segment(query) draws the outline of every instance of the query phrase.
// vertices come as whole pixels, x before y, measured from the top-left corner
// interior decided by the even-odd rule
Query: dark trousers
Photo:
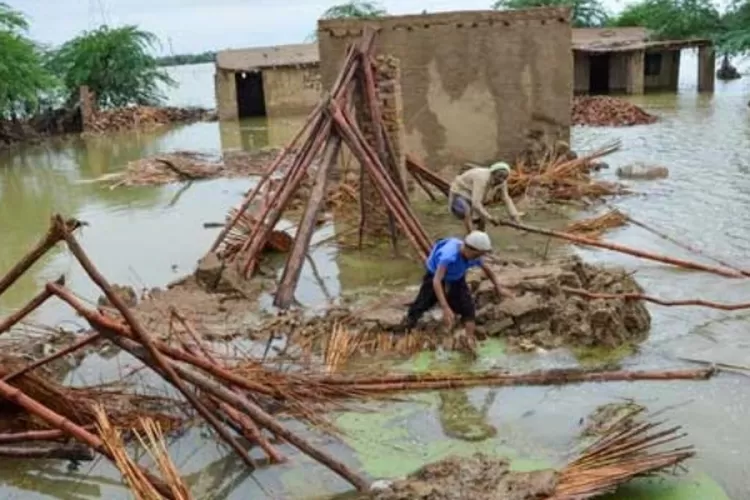
[[[460,279],[452,282],[443,282],[443,286],[445,291],[448,304],[452,311],[457,315],[461,317],[462,322],[471,321],[475,320],[475,308],[473,298],[466,281],[465,276]],[[433,285],[433,281],[434,275],[428,272],[424,276],[417,296],[410,306],[408,311],[406,323],[409,328],[414,327],[423,314],[439,303]]]

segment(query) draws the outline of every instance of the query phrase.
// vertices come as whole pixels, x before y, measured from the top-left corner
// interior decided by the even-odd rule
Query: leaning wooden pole
[[[618,244],[609,242],[595,240],[558,231],[540,228],[523,224],[519,224],[506,220],[500,220],[498,224],[531,233],[552,237],[569,241],[581,245],[606,249],[621,253],[630,255],[644,259],[663,263],[682,268],[707,272],[713,274],[731,278],[744,278],[741,273],[734,271],[690,261],[674,258],[652,253]]]
[[[177,389],[190,403],[195,409],[218,434],[223,440],[227,442],[249,467],[254,467],[252,460],[240,444],[207,408],[202,403],[199,399],[183,382],[154,345],[149,336],[126,305],[120,296],[116,294],[110,285],[93,264],[68,229],[60,216],[55,216],[58,230],[67,243],[68,247],[91,279],[104,293],[107,298],[116,308],[131,328],[138,341],[146,347],[155,361],[157,367],[162,373],[165,379]]]
[[[0,335],[8,331],[47,301],[52,295],[45,289],[44,289],[34,297],[25,305],[17,311],[13,313],[0,323]],[[64,283],[64,277],[61,277],[58,281],[59,285]]]
[[[44,237],[39,241],[35,247],[31,250],[4,276],[0,280],[0,296],[19,278],[47,252],[58,243],[62,240],[63,236],[59,231],[59,226],[54,218],[50,227]],[[79,221],[70,220],[61,223],[70,233],[82,225]]]
[[[214,252],[216,251],[229,233],[245,213],[254,200],[257,194],[266,184],[266,183],[277,170],[283,160],[288,157],[301,137],[308,132],[320,113],[323,106],[321,101],[309,115],[304,125],[298,131],[292,139],[279,153],[256,185],[245,196],[243,201],[234,216],[223,228],[212,245],[209,251]]]
[[[293,246],[284,269],[274,301],[276,307],[287,308],[292,303],[304,260],[315,228],[315,224],[326,194],[330,173],[335,166],[341,144],[341,137],[335,131],[330,134],[325,150],[325,157],[318,169],[314,185],[312,190],[302,218],[298,226]]]

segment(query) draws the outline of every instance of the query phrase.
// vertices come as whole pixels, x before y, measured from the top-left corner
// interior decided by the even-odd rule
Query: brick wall
[[[216,99],[217,113],[220,120],[236,120],[238,117],[238,113],[235,72],[217,68],[214,77]]]
[[[501,158],[509,158],[520,152],[526,132],[532,128],[539,128],[565,139],[569,138],[570,110],[573,88],[573,72],[569,10],[564,8],[546,8],[520,11],[493,11],[459,12],[382,18],[377,20],[321,20],[317,26],[323,85],[329,88],[337,73],[347,45],[358,38],[367,23],[379,29],[376,41],[378,52],[396,57],[400,63],[406,151],[425,157],[432,168],[438,169],[448,164],[459,164],[465,161],[488,162]]]

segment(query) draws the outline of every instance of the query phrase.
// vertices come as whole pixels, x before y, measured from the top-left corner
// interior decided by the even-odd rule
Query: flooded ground
[[[348,432],[348,446],[320,438],[342,458],[358,464],[375,478],[400,475],[447,454],[480,450],[508,455],[519,469],[563,464],[580,428],[579,420],[602,403],[631,398],[655,410],[673,406],[667,417],[685,428],[699,452],[689,475],[681,480],[635,485],[613,498],[709,499],[744,498],[750,487],[750,427],[745,416],[750,406],[750,392],[744,375],[724,374],[708,382],[656,382],[585,385],[557,388],[481,389],[419,396],[414,403],[372,407],[380,412],[341,415],[337,423]],[[7,269],[39,238],[55,210],[91,223],[80,239],[94,261],[111,281],[140,288],[161,286],[191,270],[217,233],[203,228],[203,222],[219,222],[252,181],[220,180],[173,186],[109,190],[83,181],[121,170],[129,160],[172,149],[228,150],[280,145],[290,138],[302,119],[234,124],[203,123],[150,133],[131,133],[92,139],[69,138],[0,153],[0,270]],[[680,94],[643,96],[633,100],[663,119],[655,125],[618,129],[575,129],[572,141],[575,149],[592,148],[619,137],[624,149],[607,159],[613,168],[601,175],[614,178],[614,168],[634,161],[662,164],[671,169],[669,179],[632,184],[639,194],[615,201],[632,215],[698,247],[750,269],[750,110],[750,83],[746,80],[718,84],[715,95],[696,95],[694,57],[684,57]],[[258,471],[249,478],[241,463],[196,430],[171,445],[172,454],[193,487],[196,498],[323,498],[348,490],[345,483],[296,454],[292,464]],[[747,313],[649,306],[653,316],[652,334],[639,352],[619,360],[626,367],[677,366],[682,356],[746,366],[750,345],[747,339]],[[50,462],[33,466],[0,460],[1,497],[8,498],[129,498],[118,482],[119,474],[107,464],[83,465],[78,472],[67,472],[65,464]],[[585,258],[631,267],[647,293],[672,299],[698,297],[724,302],[741,302],[750,299],[750,283],[673,270],[612,253],[586,251]],[[382,270],[372,258],[364,262],[321,245],[313,256],[326,289],[321,288],[308,264],[304,269],[298,299],[309,305],[324,303],[327,295],[369,284],[409,281],[402,265]],[[41,283],[65,273],[71,288],[92,301],[98,294],[61,250],[37,266],[0,300],[0,314],[9,312],[30,298]],[[562,351],[539,355],[505,355],[501,343],[486,344],[480,364],[520,370],[577,363],[573,355]],[[180,67],[175,76],[186,83],[169,95],[172,105],[205,105],[213,100],[210,67]],[[607,238],[671,256],[693,257],[636,227],[611,232]],[[130,360],[118,356],[117,367],[93,355],[69,380],[75,383],[116,377]],[[544,240],[498,232],[499,246],[511,249],[544,246]],[[48,304],[36,321],[81,323],[56,304]],[[427,223],[432,229],[443,221],[443,206],[428,208]],[[411,361],[425,368],[438,361],[431,355]],[[530,214],[529,223],[549,223],[549,215]],[[334,230],[330,224],[315,236],[322,240]],[[459,231],[452,222],[445,231]]]

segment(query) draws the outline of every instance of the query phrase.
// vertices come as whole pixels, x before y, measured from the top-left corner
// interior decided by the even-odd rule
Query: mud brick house
[[[361,35],[365,26],[370,25],[378,29],[376,44],[378,54],[398,61],[402,97],[404,150],[425,159],[432,169],[472,161],[482,163],[513,156],[523,148],[525,136],[530,129],[543,130],[568,141],[570,130],[570,110],[573,91],[573,59],[568,8],[540,8],[514,11],[470,11],[388,17],[364,20],[341,19],[318,21],[318,39],[323,87],[328,88],[335,78],[345,53],[346,46]]]
[[[572,30],[572,40],[575,66],[574,87],[576,93],[604,94],[613,93],[641,94],[650,90],[677,91],[678,84],[681,50],[688,48],[698,48],[698,91],[713,91],[715,79],[715,55],[711,40],[699,39],[675,41],[653,41],[645,28],[620,28],[612,29],[584,28]]]
[[[221,120],[230,120],[247,117],[289,115],[305,113],[318,102],[321,94],[318,48],[316,44],[301,44],[270,47],[265,47],[220,51],[216,58],[215,87],[218,115]]]

